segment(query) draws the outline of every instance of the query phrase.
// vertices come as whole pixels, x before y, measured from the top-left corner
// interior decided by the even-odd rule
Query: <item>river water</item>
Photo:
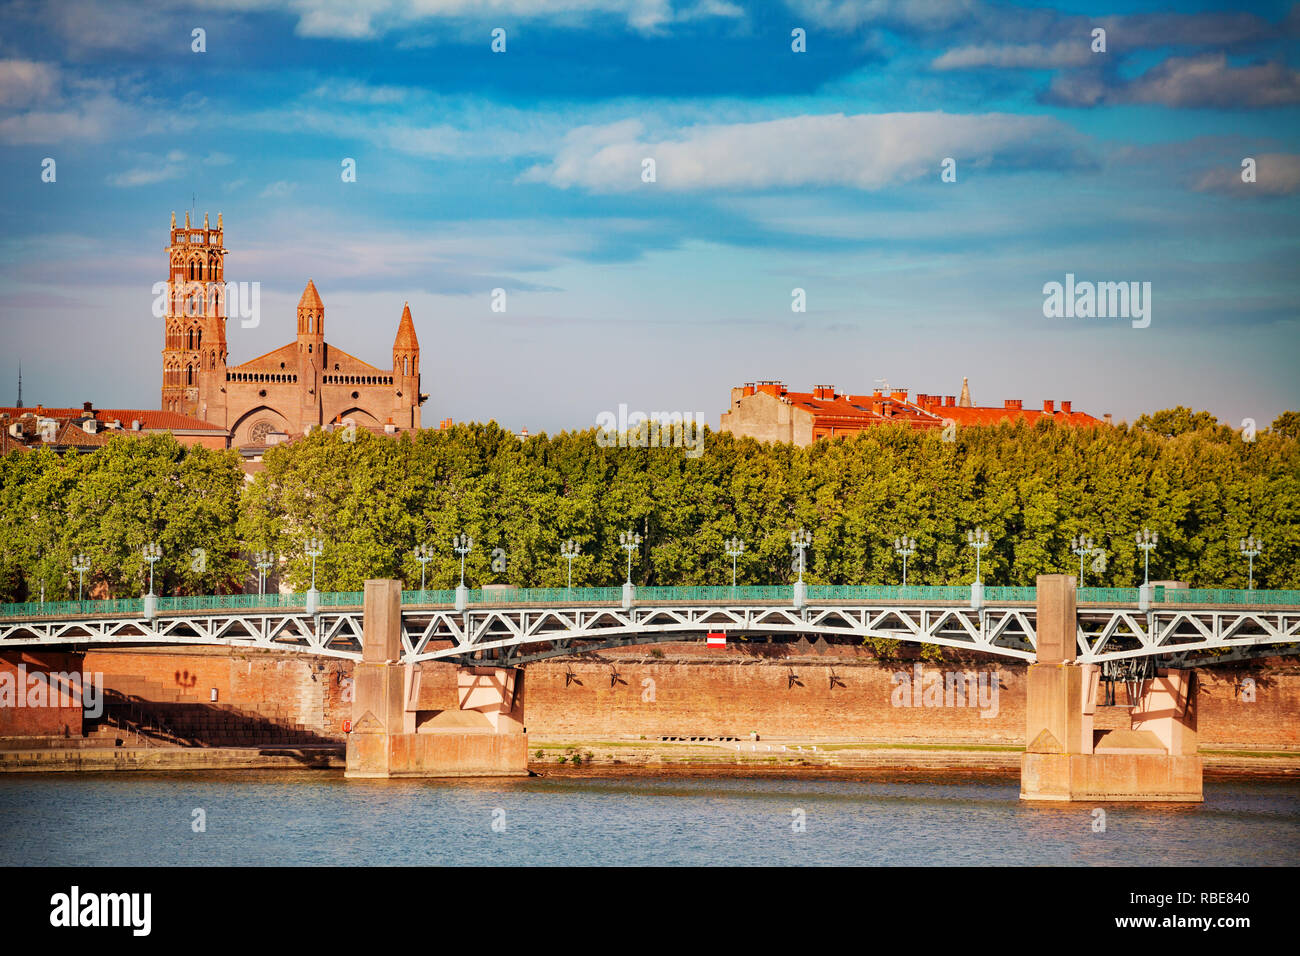
[[[1105,806],[1103,819],[1092,805],[1045,806],[1020,803],[1016,778],[909,778],[907,782],[773,778],[536,778],[459,781],[345,781],[340,771],[244,772],[178,774],[6,775],[0,778],[0,865],[882,865],[1238,865],[1295,865],[1300,858],[1300,783],[1271,781],[1207,782],[1202,805]]]

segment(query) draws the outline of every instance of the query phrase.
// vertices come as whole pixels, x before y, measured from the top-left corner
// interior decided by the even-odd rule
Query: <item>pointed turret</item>
[[[403,427],[419,428],[420,377],[419,368],[419,345],[408,302],[403,309],[393,347],[393,374],[395,387],[394,400],[394,421]]]
[[[394,351],[403,350],[418,350],[419,344],[408,303],[405,303],[394,344]]]
[[[960,407],[972,407],[972,403],[969,390],[967,377],[963,377],[963,382],[958,405]]]
[[[298,304],[298,309],[310,308],[311,309],[323,310],[323,303],[314,284],[310,277]]]

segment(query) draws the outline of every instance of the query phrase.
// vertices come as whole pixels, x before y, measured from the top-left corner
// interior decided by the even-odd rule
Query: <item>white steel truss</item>
[[[562,606],[439,608],[404,608],[402,616],[403,663],[443,660],[517,665],[535,660],[628,645],[692,640],[712,631],[725,631],[730,638],[757,636],[874,638],[929,644],[1029,661],[1035,659],[1037,610],[1032,604],[989,605],[978,611],[962,605],[817,604],[800,609],[770,604],[672,604],[632,607]],[[0,620],[0,648],[38,646],[68,648],[163,645],[210,645],[270,649],[357,660],[361,657],[362,609],[331,609],[312,616],[301,610],[191,613],[144,618],[92,617],[70,619]],[[1088,606],[1078,611],[1077,660],[1086,663],[1154,656],[1167,666],[1189,666],[1275,654],[1300,654],[1300,609],[1170,608],[1142,612],[1130,607],[1103,608]]]

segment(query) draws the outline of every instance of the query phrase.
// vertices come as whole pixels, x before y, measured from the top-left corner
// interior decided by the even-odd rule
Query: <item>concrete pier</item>
[[[527,776],[528,739],[523,720],[523,670],[489,667],[461,668],[458,674],[458,710],[420,711],[413,708],[418,698],[418,669],[401,663],[401,585],[396,580],[370,580],[365,583],[363,639],[363,659],[354,669],[353,725],[347,741],[345,777],[360,778],[489,776]]]
[[[1131,729],[1102,732],[1093,730],[1099,672],[1095,666],[1076,663],[1077,608],[1074,576],[1048,575],[1038,577],[1038,643],[1036,661],[1029,666],[1026,689],[1026,747],[1021,766],[1021,798],[1027,800],[1072,801],[1198,802],[1202,800],[1202,762],[1197,749],[1194,671],[1161,671],[1143,686],[1143,693],[1131,711]]]

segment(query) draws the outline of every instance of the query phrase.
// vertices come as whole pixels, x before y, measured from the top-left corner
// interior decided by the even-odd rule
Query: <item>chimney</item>
[[[956,403],[956,397],[949,395],[944,397],[944,401],[943,403],[945,407],[954,407]]]
[[[1023,406],[1022,400],[1014,399],[1008,399],[1004,401],[1004,408],[1007,410],[1020,410]]]
[[[896,389],[891,390],[890,397],[899,402],[906,402],[908,393],[906,389]]]
[[[1060,407],[1062,414],[1068,415],[1072,413],[1072,402],[1063,400],[1060,404]]]
[[[1104,413],[1103,420],[1106,425],[1113,425],[1112,417],[1112,413]]]
[[[756,384],[757,391],[766,393],[775,397],[779,397],[783,394],[785,390],[781,381],[761,381]]]
[[[835,389],[833,385],[821,385],[814,386],[813,397],[819,400],[833,400],[835,397]]]
[[[745,383],[743,390],[743,397],[747,397],[755,394],[756,388],[755,383]]]
[[[1054,400],[1044,400],[1043,405],[1043,410],[1044,414],[1054,414]]]

